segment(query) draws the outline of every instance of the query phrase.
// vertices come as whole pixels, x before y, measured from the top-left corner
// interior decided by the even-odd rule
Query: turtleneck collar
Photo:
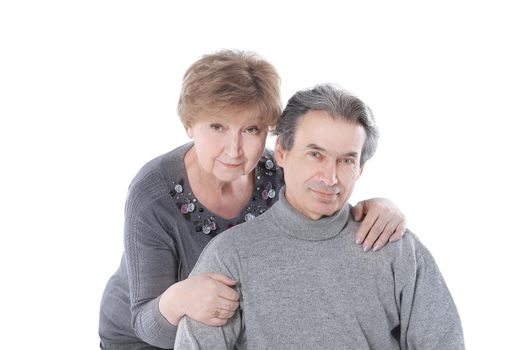
[[[331,216],[327,217],[323,217],[317,220],[309,218],[290,205],[285,196],[285,185],[280,189],[279,200],[271,209],[272,214],[276,224],[282,228],[284,233],[298,239],[315,241],[329,239],[338,235],[344,228],[348,224],[354,223],[349,213],[349,204],[345,204],[342,208]]]

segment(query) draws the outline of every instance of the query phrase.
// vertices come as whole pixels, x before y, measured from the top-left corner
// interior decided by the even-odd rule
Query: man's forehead
[[[320,111],[316,111],[316,113],[307,113],[302,117],[297,126],[294,144],[298,147],[305,150],[312,149],[333,153],[338,155],[353,155],[360,154],[366,137],[366,133],[364,129],[360,124],[345,120],[339,117],[333,117],[326,112]]]

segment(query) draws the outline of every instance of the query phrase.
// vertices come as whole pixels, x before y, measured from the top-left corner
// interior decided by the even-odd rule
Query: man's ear
[[[359,173],[358,174],[358,178],[361,176],[364,169],[364,164],[360,165]]]
[[[286,151],[283,148],[280,143],[280,137],[279,135],[276,139],[276,141],[274,149],[274,154],[275,160],[278,166],[283,167],[284,162],[285,154]]]

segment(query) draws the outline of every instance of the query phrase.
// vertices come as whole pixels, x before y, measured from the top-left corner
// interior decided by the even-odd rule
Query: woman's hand
[[[191,318],[211,326],[223,326],[234,314],[239,305],[239,293],[233,288],[237,282],[221,274],[211,273],[203,273],[189,278],[175,284],[166,290],[162,295],[159,302],[159,308],[164,317],[172,324],[177,325],[182,316],[186,315]]]
[[[352,209],[352,213],[356,221],[363,221],[360,226],[356,235],[356,244],[362,244],[364,251],[371,249],[374,251],[381,249],[388,241],[395,241],[401,239],[406,229],[406,219],[404,215],[390,200],[382,198],[373,198],[357,203]]]

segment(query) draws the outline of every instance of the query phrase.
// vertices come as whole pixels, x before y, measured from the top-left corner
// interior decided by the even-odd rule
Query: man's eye
[[[356,160],[352,158],[348,158],[350,159],[344,159],[343,158],[342,163],[345,165],[353,167],[356,165]]]
[[[317,151],[312,151],[308,153],[310,154],[309,155],[314,158],[317,159],[319,159],[321,157],[321,153]]]

